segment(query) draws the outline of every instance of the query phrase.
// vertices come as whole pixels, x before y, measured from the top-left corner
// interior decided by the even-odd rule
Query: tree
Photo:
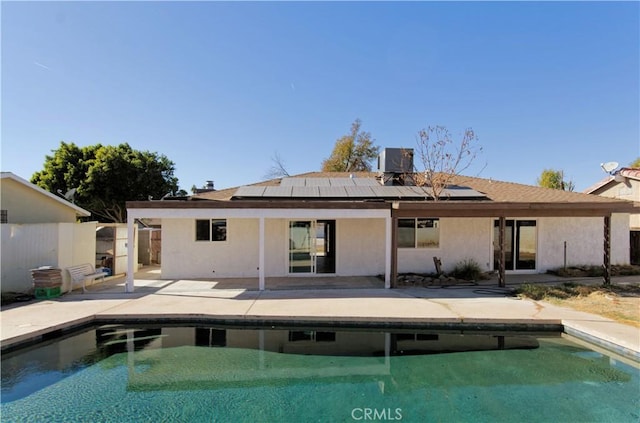
[[[126,201],[145,200],[151,198],[160,199],[167,195],[178,195],[185,192],[178,189],[178,181],[174,174],[174,163],[165,156],[154,152],[134,150],[126,143],[115,146],[105,146],[98,144],[81,148],[72,143],[62,141],[58,149],[53,151],[53,155],[46,156],[43,170],[35,173],[31,178],[31,182],[53,193],[64,193],[76,188],[74,201],[77,205],[90,211],[102,222],[126,222]]]
[[[436,201],[440,200],[443,190],[452,183],[453,179],[467,169],[482,151],[482,147],[477,145],[478,139],[471,127],[465,130],[459,142],[455,143],[448,129],[443,126],[430,126],[425,129],[420,130],[417,137],[415,154],[424,169],[414,175],[414,183],[424,188]]]
[[[352,124],[350,133],[338,139],[335,144],[330,157],[326,159],[322,162],[322,171],[327,172],[346,172],[371,171],[371,162],[376,159],[379,153],[379,147],[374,145],[374,140],[371,139],[371,134],[368,132],[361,131],[361,121],[357,118]]]
[[[634,168],[640,168],[640,157],[638,157],[635,161],[630,164],[629,167]]]
[[[574,191],[575,185],[572,180],[566,181],[564,179],[564,172],[561,170],[548,169],[544,169],[540,176],[537,180],[537,184],[542,187],[567,191]]]

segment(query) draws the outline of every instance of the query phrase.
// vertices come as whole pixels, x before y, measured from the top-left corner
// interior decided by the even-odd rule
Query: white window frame
[[[228,242],[228,219],[194,219],[194,236],[195,242],[207,242],[224,243]],[[209,221],[208,229],[209,227],[209,239],[198,239],[198,232],[197,227],[199,221]],[[214,222],[224,222],[224,239],[221,240],[212,238],[214,232],[212,229]]]
[[[397,230],[400,231],[400,220],[413,220],[413,240],[414,244],[412,247],[406,246],[398,246],[398,248],[403,249],[439,249],[441,244],[440,223],[440,218],[432,217],[419,217],[415,218],[398,218],[398,226]],[[420,246],[418,244],[418,221],[427,221],[429,220],[433,221],[433,227],[438,229],[437,245],[433,246],[434,245]]]

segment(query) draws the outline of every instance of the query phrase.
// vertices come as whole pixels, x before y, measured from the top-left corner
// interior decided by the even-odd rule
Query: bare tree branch
[[[423,166],[421,171],[416,168],[416,173],[414,177],[414,183],[422,188],[436,201],[442,200],[442,193],[447,186],[451,184],[452,180],[470,167],[477,155],[481,153],[482,147],[476,145],[478,140],[474,132],[471,128],[466,129],[459,143],[455,145],[451,135],[447,128],[443,126],[429,126],[428,128],[420,130],[417,136],[416,156]]]
[[[281,157],[276,151],[271,158],[273,164],[264,176],[265,179],[272,179],[284,177],[289,177],[290,175],[286,169],[284,160]]]

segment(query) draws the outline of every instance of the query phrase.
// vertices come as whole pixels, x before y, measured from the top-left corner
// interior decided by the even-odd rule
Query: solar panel
[[[411,200],[427,200],[432,198],[430,187],[407,186],[383,186],[374,178],[299,178],[290,177],[281,179],[281,186],[245,186],[237,189],[234,198],[288,198],[293,199],[297,198],[358,199],[388,199]],[[476,199],[487,198],[484,194],[467,187],[457,186],[451,186],[442,190],[440,194],[441,199]]]
[[[355,184],[351,178],[329,178],[329,182],[331,186],[355,186]]]
[[[265,190],[263,197],[291,197],[292,193],[293,187],[281,186],[268,186]]]
[[[397,191],[393,189],[396,187],[390,186],[373,186],[369,188],[371,188],[373,192],[375,198],[381,198],[390,197],[394,196],[397,192]]]
[[[314,186],[318,187],[325,186],[329,186],[331,185],[329,179],[330,178],[304,178],[306,182],[305,186]]]
[[[325,198],[348,198],[348,193],[347,195],[346,187],[336,187],[330,186],[332,187],[319,187],[320,197]]]
[[[423,198],[430,197],[427,191],[418,188],[413,186],[397,186],[392,188],[397,188],[397,193],[400,198]]]
[[[353,178],[352,180],[355,186],[379,186],[380,184],[376,179],[372,178]]]
[[[262,186],[242,186],[237,189],[233,197],[261,197],[264,192],[266,187]]]
[[[460,187],[455,188],[445,188],[440,195],[441,199],[446,197],[451,198],[483,198],[487,197],[483,194],[470,188]]]
[[[318,197],[320,196],[319,187],[299,186],[294,186],[292,192],[292,198],[299,198]]]
[[[371,187],[349,186],[350,187],[345,187],[347,194],[350,198],[371,198],[375,197],[375,194]]]

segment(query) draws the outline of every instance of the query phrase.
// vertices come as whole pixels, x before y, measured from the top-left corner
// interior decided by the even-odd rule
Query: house
[[[621,168],[613,174],[585,190],[585,193],[600,195],[606,197],[624,199],[640,203],[640,168]],[[640,212],[630,214],[629,220],[630,242],[630,262],[633,264],[640,264]]]
[[[0,276],[2,283],[2,292],[28,292],[32,286],[30,270],[41,266],[51,266],[63,269],[69,266],[85,263],[93,263],[95,259],[95,222],[85,223],[77,223],[78,217],[89,217],[90,213],[74,204],[39,187],[10,172],[1,172],[0,176],[1,258]],[[65,281],[63,288],[68,287],[68,276],[63,273]]]
[[[378,172],[344,173],[313,172],[236,188],[213,191],[177,201],[127,202],[129,230],[132,235],[134,219],[153,218],[162,220],[162,278],[255,278],[258,289],[269,289],[267,278],[282,277],[383,275],[386,288],[394,286],[398,272],[435,273],[434,257],[440,258],[445,272],[464,260],[473,259],[485,270],[498,272],[502,284],[509,273],[539,273],[568,264],[601,264],[609,271],[611,263],[628,263],[627,223],[629,214],[635,211],[633,202],[479,178],[457,176],[435,202],[430,190],[411,184],[413,164],[393,161],[398,152],[387,149],[382,154]],[[133,272],[130,268],[126,290],[133,291]]]

